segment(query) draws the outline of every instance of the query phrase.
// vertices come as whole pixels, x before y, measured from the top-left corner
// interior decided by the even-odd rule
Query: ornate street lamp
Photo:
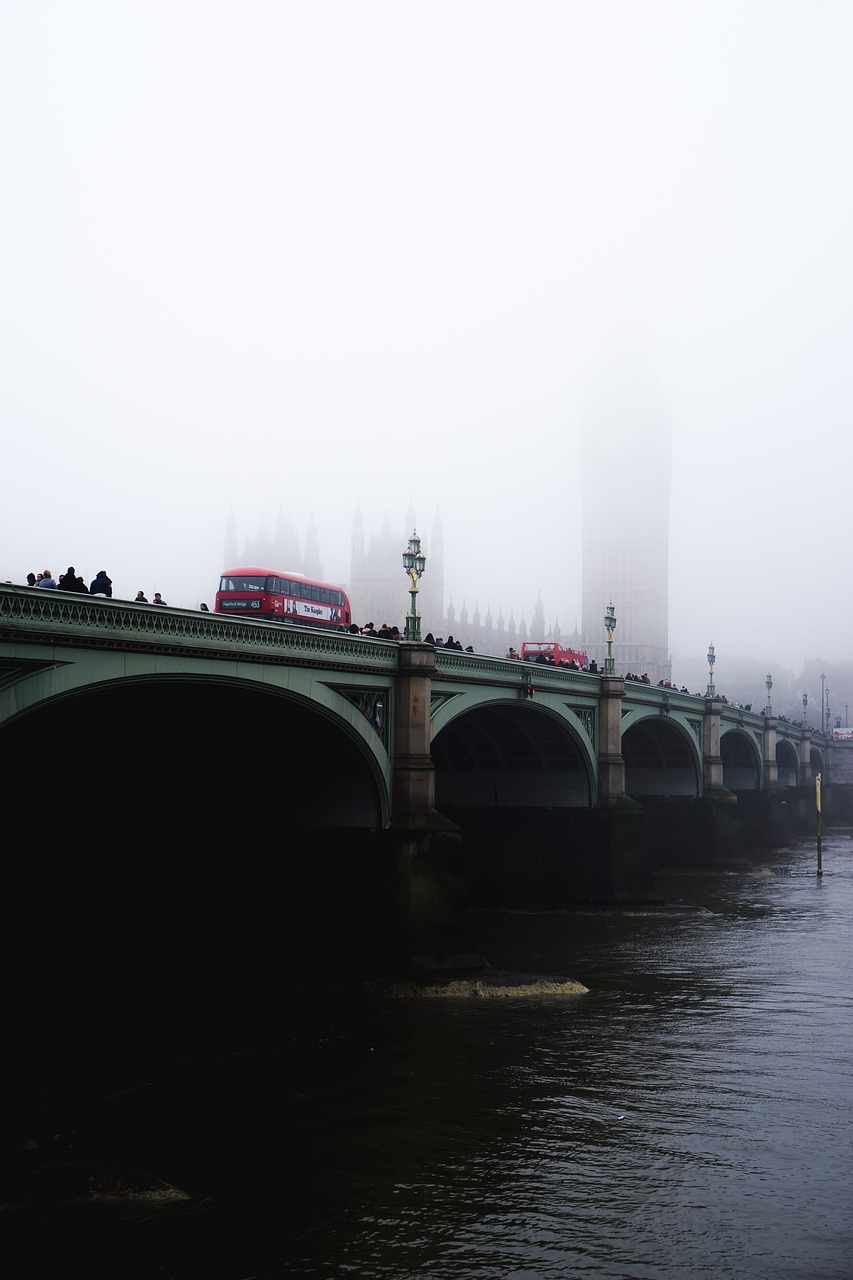
[[[808,728],[807,716],[807,712],[806,710],[808,702],[808,695],[805,691],[802,696],[802,701],[804,713],[803,726],[804,728]]]
[[[715,655],[715,648],[713,644],[710,644],[708,649],[707,658],[709,669],[709,680],[706,695],[707,699],[715,697],[714,675]]]
[[[825,726],[825,732],[827,736],[829,735],[830,717],[830,691],[827,686],[826,693]]]
[[[772,717],[771,694],[773,684],[771,673],[768,673],[765,681],[767,692],[767,702],[766,713],[767,717]]]
[[[824,719],[825,697],[825,674],[822,672],[820,677],[821,683],[821,705],[820,728],[820,732],[823,733],[825,723]]]
[[[616,627],[617,621],[615,616],[614,607],[611,601],[606,610],[604,621],[604,625],[607,632],[607,655],[605,663],[605,675],[614,675],[614,670],[612,652],[612,641],[613,633]]]
[[[421,620],[417,608],[418,580],[425,570],[426,556],[421,550],[421,541],[415,530],[412,535],[408,540],[407,548],[402,554],[403,567],[411,582],[410,592],[411,602],[410,610],[406,616],[404,640],[409,641],[421,641],[420,624]]]

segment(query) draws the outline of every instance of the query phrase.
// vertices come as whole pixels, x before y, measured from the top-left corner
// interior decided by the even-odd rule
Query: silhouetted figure
[[[101,570],[92,581],[89,588],[90,594],[112,597],[112,582],[105,571]]]
[[[88,594],[88,589],[82,578],[77,575],[73,566],[69,566],[65,574],[60,577],[59,588],[63,591]]]
[[[152,603],[156,605],[162,605],[164,606],[168,603],[162,599],[160,592],[155,592],[154,597]]]
[[[135,598],[135,602],[142,603],[148,603],[147,598],[141,590],[139,590]]]

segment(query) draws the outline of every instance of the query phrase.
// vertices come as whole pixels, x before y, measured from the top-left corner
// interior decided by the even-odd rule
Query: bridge
[[[725,861],[749,843],[782,844],[793,824],[813,821],[816,774],[821,775],[826,807],[853,784],[853,751],[807,727],[725,703],[631,680],[456,651],[95,597],[0,585],[0,726],[9,796],[35,830],[35,865],[46,871],[43,841],[79,838],[101,872],[141,857],[176,913],[217,884],[216,911],[229,891],[215,853],[230,867],[252,867],[270,895],[281,881],[315,902],[335,883],[365,932],[389,937],[389,905],[399,951],[425,956],[465,951],[463,901],[610,903],[654,899],[655,861]],[[72,891],[71,863],[63,861],[59,879]],[[34,891],[34,870],[21,891]]]

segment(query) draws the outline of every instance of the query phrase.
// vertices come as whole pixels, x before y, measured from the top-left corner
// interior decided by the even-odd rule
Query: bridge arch
[[[153,672],[91,683],[82,679],[78,678],[40,696],[31,677],[24,708],[4,721],[1,733],[19,794],[31,794],[48,743],[54,775],[49,781],[51,791],[75,796],[81,813],[96,802],[99,811],[124,815],[129,821],[164,819],[173,827],[207,827],[233,839],[276,843],[289,828],[317,826],[373,829],[388,825],[390,809],[388,754],[371,722],[339,691],[331,690],[325,704],[273,681],[211,673]],[[156,782],[157,814],[151,808],[152,782]]]
[[[625,762],[625,793],[633,798],[648,796],[699,796],[702,784],[702,765],[698,739],[691,725],[680,717],[648,714],[634,716],[622,728],[622,755]]]
[[[595,765],[589,733],[593,720],[591,711],[587,722],[565,707],[502,697],[485,700],[452,699],[442,702],[432,724],[431,753],[435,768],[436,808],[441,812],[458,808],[589,808],[595,801]]]
[[[734,725],[730,726],[724,725],[721,730],[720,745],[720,753],[723,769],[723,788],[734,791],[760,790],[763,772],[759,740],[754,732],[742,729]]]
[[[779,738],[776,743],[777,780],[779,785],[795,787],[800,783],[800,765],[798,749],[787,739]]]
[[[432,721],[431,754],[435,771],[435,803],[437,811],[457,825],[463,836],[464,874],[469,900],[480,905],[508,901],[557,900],[584,875],[580,865],[592,839],[596,781],[591,734],[595,728],[595,712],[575,714],[563,698],[542,696],[537,688],[535,700],[512,696],[439,698],[439,708]]]

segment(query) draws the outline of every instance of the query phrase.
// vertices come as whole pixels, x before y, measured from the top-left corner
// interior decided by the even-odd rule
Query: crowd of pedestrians
[[[431,644],[438,648],[442,648],[472,653],[474,652],[473,646],[468,646],[467,649],[462,645],[461,641],[457,640],[450,634],[446,640],[442,637],[434,637],[430,631],[424,638],[425,643]]]
[[[336,630],[353,635],[376,638],[389,639],[399,641],[403,638],[397,626],[390,626],[385,622],[377,629],[372,621],[360,627],[355,623],[346,624],[341,623]]]
[[[372,637],[400,641],[404,638],[398,627],[383,623],[378,629],[372,621],[361,627],[356,623],[342,624],[338,627],[338,631],[365,637]],[[432,632],[428,632],[423,638],[424,643],[430,644],[437,648],[451,649],[474,654],[473,645],[466,648],[450,634],[446,640],[442,637],[435,637]]]
[[[42,589],[54,589],[66,592],[111,598],[113,594],[113,582],[105,570],[100,570],[87,586],[84,578],[78,575],[74,566],[70,566],[55,579],[50,569],[45,569],[37,573],[31,572],[26,575],[26,586]],[[166,606],[167,602],[162,597],[161,592],[154,592],[152,604]],[[150,603],[141,588],[134,598],[134,603]],[[200,609],[209,611],[207,605],[203,604]]]

